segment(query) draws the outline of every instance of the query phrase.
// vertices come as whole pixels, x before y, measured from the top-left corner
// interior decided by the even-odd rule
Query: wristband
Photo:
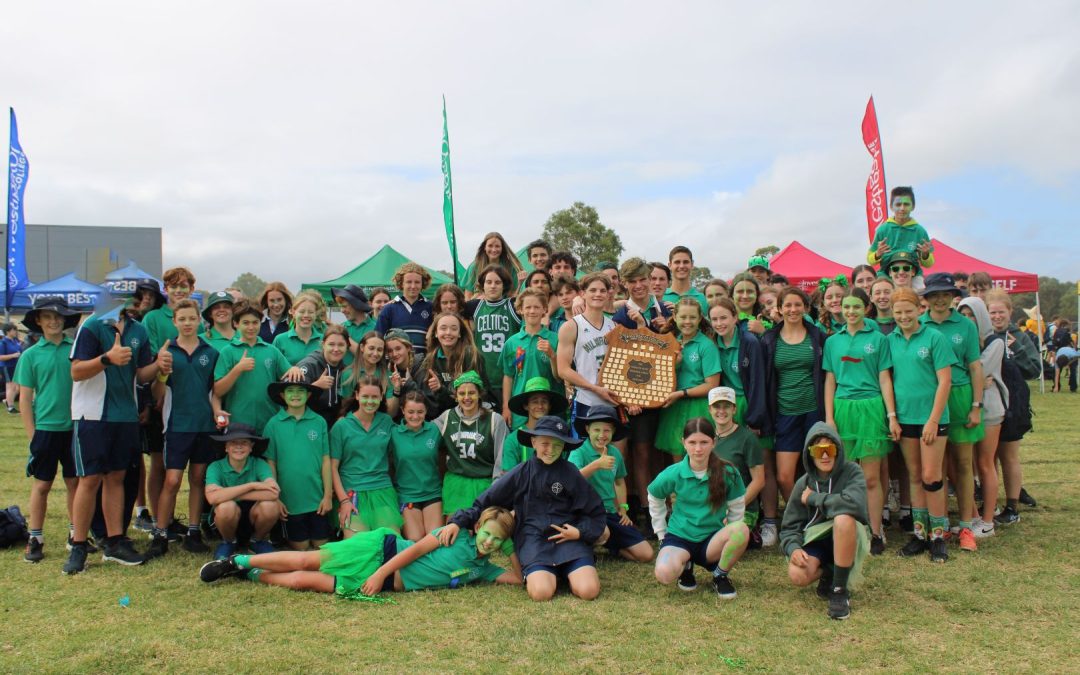
[[[169,375],[167,374],[159,373],[156,377],[157,381],[163,383],[167,382]]]
[[[977,401],[973,401],[972,406],[972,408],[981,408],[983,404],[982,403],[982,402]]]
[[[628,511],[629,506],[628,503],[622,503],[624,504],[620,504],[621,509],[625,511]]]
[[[895,418],[897,417],[897,413],[895,412],[888,412],[887,415],[888,418]]]

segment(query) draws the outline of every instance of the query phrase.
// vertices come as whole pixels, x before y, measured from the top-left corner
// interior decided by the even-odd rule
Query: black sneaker
[[[1010,525],[1020,521],[1020,515],[1014,507],[1010,506],[1007,506],[993,519],[996,524],[1005,525]]]
[[[149,561],[167,554],[168,550],[168,538],[161,536],[154,536],[151,541],[144,555],[145,560]]]
[[[23,561],[31,563],[39,563],[44,557],[43,546],[43,542],[34,537],[29,537],[25,550]]]
[[[727,574],[713,576],[713,584],[716,592],[719,597],[726,600],[734,599],[737,595],[736,590]]]
[[[193,553],[205,553],[209,552],[209,547],[205,544],[199,531],[191,532],[190,530],[184,537],[182,547],[187,551]]]
[[[871,537],[870,551],[871,555],[877,556],[882,555],[885,551],[885,541],[883,536],[878,535]]]
[[[87,549],[84,543],[83,545],[74,545],[71,550],[67,560],[62,569],[63,575],[75,575],[85,570],[87,555]]]
[[[829,596],[831,591],[833,578],[831,571],[827,573],[823,570],[822,576],[819,579],[816,590],[816,593],[819,598],[825,600],[829,599]]]
[[[87,541],[85,545],[87,549],[87,554],[94,554],[100,552],[94,541],[92,535],[88,535]],[[70,552],[73,546],[73,536],[69,533],[66,544],[66,550]]]
[[[891,513],[888,508],[883,509],[881,522],[883,528],[887,528],[891,526]]]
[[[930,547],[930,562],[941,563],[947,562],[948,558],[947,547],[947,542],[942,538],[931,540]]]
[[[834,588],[830,590],[828,597],[828,615],[831,619],[840,620],[847,619],[850,615],[850,608],[849,595],[847,589]]]
[[[1033,508],[1037,506],[1036,500],[1028,493],[1024,487],[1022,487],[1018,499],[1020,503]]]
[[[153,531],[154,527],[154,522],[147,510],[143,510],[136,515],[132,522],[133,527],[141,531],[149,533]]]
[[[107,561],[116,562],[126,566],[135,566],[143,564],[146,558],[135,550],[130,540],[123,538],[111,545],[107,543],[104,548],[102,561]]]
[[[899,557],[914,557],[920,555],[928,550],[929,545],[925,539],[921,539],[913,536],[898,552]]]
[[[976,480],[974,484],[974,500],[977,502],[983,502],[982,490],[982,486],[980,482]]]
[[[908,534],[914,534],[914,522],[912,514],[910,512],[902,515],[899,519],[899,524],[902,531]]]
[[[168,541],[173,543],[180,542],[187,533],[188,530],[186,525],[179,521],[174,519],[167,528],[167,535]]]
[[[200,570],[200,579],[204,582],[211,583],[220,579],[228,577],[243,576],[247,571],[242,569],[235,564],[235,556],[230,556],[225,559],[211,561],[203,565]]]
[[[678,589],[689,592],[697,590],[697,582],[694,573],[694,565],[692,561],[686,563],[685,567],[678,580]]]

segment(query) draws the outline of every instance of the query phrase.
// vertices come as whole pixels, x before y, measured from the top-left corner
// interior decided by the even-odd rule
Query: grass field
[[[936,670],[994,672],[1080,672],[1080,585],[1077,518],[1080,501],[1076,455],[1080,442],[1080,394],[1033,395],[1036,429],[1023,444],[1025,486],[1039,501],[1038,509],[1022,508],[1022,522],[1000,530],[970,555],[951,547],[949,563],[943,566],[894,556],[906,537],[893,529],[887,555],[869,561],[866,582],[852,597],[853,616],[846,622],[829,621],[813,589],[796,590],[788,585],[783,557],[775,552],[752,552],[732,573],[740,597],[721,602],[703,582],[692,595],[654,583],[651,567],[601,559],[602,595],[590,604],[563,594],[547,605],[532,604],[521,589],[488,587],[394,595],[395,605],[375,605],[227,580],[212,587],[200,583],[196,573],[205,559],[180,551],[137,569],[104,564],[94,555],[85,574],[62,577],[64,520],[62,487],[55,495],[46,527],[46,560],[34,566],[21,562],[22,550],[0,550],[1,673],[34,671],[135,672],[163,669],[185,672],[452,672],[533,671],[640,672]],[[0,421],[0,503],[28,505],[29,480],[23,477],[26,443],[17,418],[5,415]],[[136,534],[140,549],[147,540]]]

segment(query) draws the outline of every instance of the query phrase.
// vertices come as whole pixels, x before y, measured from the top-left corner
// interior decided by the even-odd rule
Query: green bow
[[[818,285],[818,292],[823,295],[829,286],[834,285],[838,285],[844,288],[848,288],[848,281],[846,275],[841,273],[832,278],[821,278]]]

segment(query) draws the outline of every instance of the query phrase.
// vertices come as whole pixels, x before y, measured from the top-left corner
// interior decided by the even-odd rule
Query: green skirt
[[[888,434],[886,409],[882,396],[866,399],[834,399],[834,417],[838,432],[843,442],[846,460],[872,459],[884,457],[892,450],[892,442]]]
[[[319,571],[335,577],[335,593],[348,594],[357,591],[370,576],[386,561],[383,555],[383,544],[386,536],[398,536],[395,532],[389,529],[382,528],[359,533],[351,538],[322,545],[320,550],[321,560]],[[399,538],[399,546],[404,541]]]
[[[682,398],[674,402],[670,407],[661,409],[657,430],[655,444],[657,448],[671,454],[682,456],[685,452],[682,443],[683,428],[688,420],[697,417],[703,417],[711,421],[707,399],[702,397]]]
[[[459,510],[472,507],[477,497],[493,483],[492,478],[474,478],[462,476],[447,472],[443,478],[442,497],[443,511],[444,515],[451,515]]]
[[[982,420],[983,411],[980,407],[980,423],[971,429],[965,426],[970,412],[973,400],[973,389],[970,384],[952,387],[948,400],[948,406],[950,422],[948,432],[948,441],[954,443],[974,443],[982,440],[985,434],[985,429]]]
[[[869,528],[861,523],[857,523],[856,532],[856,546],[853,565],[849,576],[848,587],[856,590],[863,577],[861,572],[863,564],[869,553],[870,539]],[[833,520],[828,520],[811,526],[804,531],[804,545],[830,535],[833,528]]]
[[[384,528],[400,531],[403,521],[395,489],[391,487],[356,492],[357,513],[352,514],[341,529],[355,532],[364,532]]]
[[[741,395],[737,395],[736,400],[735,423],[741,426],[747,426],[745,423],[745,416],[748,405],[745,397]],[[771,450],[774,444],[774,435],[761,435],[756,437],[759,447],[764,450]]]

